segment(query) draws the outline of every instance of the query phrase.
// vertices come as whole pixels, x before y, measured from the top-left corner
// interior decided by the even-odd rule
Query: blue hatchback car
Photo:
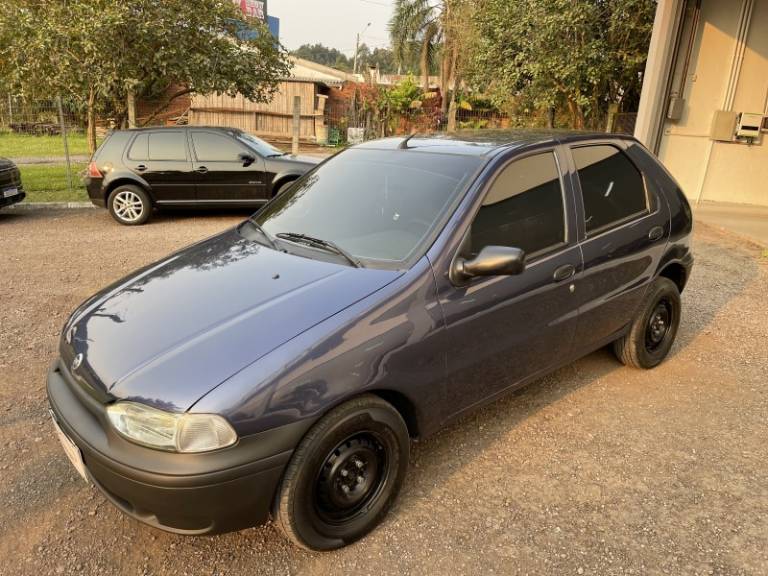
[[[47,388],[54,422],[65,451],[79,472],[121,510],[150,526],[195,536],[243,528],[272,519],[299,546],[320,550],[338,548],[363,536],[380,522],[398,494],[408,466],[410,437],[425,437],[470,410],[605,345],[612,345],[623,364],[651,369],[668,355],[680,321],[680,296],[691,271],[691,210],[679,187],[657,160],[632,138],[605,134],[485,132],[438,137],[389,138],[352,147],[319,165],[241,225],[178,252],[111,285],[82,304],[64,325],[58,358],[49,373]]]

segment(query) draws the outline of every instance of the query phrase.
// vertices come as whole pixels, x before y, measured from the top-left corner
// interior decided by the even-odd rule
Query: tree
[[[655,12],[655,0],[519,0],[512,2],[505,0],[480,0],[473,19],[477,34],[471,50],[469,74],[472,84],[488,93],[498,106],[507,106],[515,102],[529,102],[534,108],[545,110],[561,106],[566,108],[574,128],[598,127],[609,104],[621,105],[639,96],[639,89]]]
[[[97,112],[115,101],[124,102],[129,90],[139,94],[159,94],[173,86],[179,87],[160,107],[189,92],[240,94],[253,101],[268,101],[276,89],[278,80],[290,72],[286,55],[261,22],[244,18],[234,3],[221,0],[73,0],[7,0],[0,18],[0,37],[4,41],[0,48],[0,72],[11,89],[32,97],[55,94],[74,101],[87,111],[87,130],[90,150],[95,150],[95,124]],[[243,34],[244,26],[255,30],[256,34]]]
[[[437,48],[443,37],[442,16],[445,9],[445,0],[438,4],[434,4],[429,0],[396,0],[393,15],[389,23],[390,35],[396,59],[400,62],[406,62],[412,55],[413,48],[417,45],[419,52],[419,63],[422,80],[422,88],[425,92],[429,90],[429,73],[434,61]]]
[[[429,74],[439,54],[439,65],[442,100],[441,109],[444,115],[448,110],[449,102],[455,103],[455,96],[460,83],[463,52],[467,36],[472,33],[465,25],[474,4],[468,0],[441,0],[435,4],[432,0],[396,0],[393,16],[390,21],[390,34],[396,59],[401,62],[408,58],[414,46],[418,46],[422,88],[426,93],[429,89]],[[453,97],[449,95],[453,84]]]
[[[330,48],[318,43],[316,44],[304,44],[292,53],[297,57],[348,72],[352,72],[352,61],[342,52],[334,48]]]

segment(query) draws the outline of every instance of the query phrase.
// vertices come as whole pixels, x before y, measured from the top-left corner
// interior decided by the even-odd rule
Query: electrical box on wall
[[[763,120],[763,115],[755,113],[741,113],[738,118],[736,130],[736,137],[741,138],[756,139],[760,137]]]

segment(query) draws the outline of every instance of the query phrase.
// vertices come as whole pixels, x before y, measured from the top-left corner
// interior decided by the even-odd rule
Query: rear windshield
[[[373,150],[351,149],[339,154],[307,175],[269,204],[255,216],[256,221],[273,237],[281,233],[299,233],[333,242],[362,261],[375,261],[382,264],[390,263],[395,266],[425,253],[428,240],[461,195],[483,161],[476,157],[462,156],[402,150]]]
[[[115,131],[108,135],[93,155],[93,160],[98,160],[100,163],[105,162],[110,162],[114,163],[120,160],[124,148],[131,136],[131,133],[126,131]]]

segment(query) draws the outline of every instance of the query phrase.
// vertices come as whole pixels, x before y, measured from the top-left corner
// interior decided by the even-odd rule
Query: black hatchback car
[[[105,140],[94,155],[86,171],[85,183],[91,201],[98,206],[108,208],[115,220],[124,225],[139,225],[148,222],[154,207],[212,207],[216,206],[251,207],[262,205],[319,162],[315,157],[289,155],[258,138],[240,130],[219,127],[187,126],[114,131]]]
[[[20,172],[17,166],[11,161],[4,158],[0,158],[0,208],[22,201],[26,195],[22,186]]]
[[[442,137],[392,138],[354,146],[325,161],[240,225],[178,252],[115,283],[82,304],[64,325],[59,354],[48,376],[47,393],[62,445],[79,472],[125,513],[155,527],[183,534],[207,534],[253,526],[271,517],[296,544],[313,549],[333,549],[360,538],[378,524],[398,494],[409,460],[409,437],[426,437],[461,415],[601,347],[610,344],[623,364],[646,369],[659,365],[672,347],[681,317],[681,294],[691,273],[691,210],[678,185],[653,156],[633,138],[600,134],[482,132]]]

